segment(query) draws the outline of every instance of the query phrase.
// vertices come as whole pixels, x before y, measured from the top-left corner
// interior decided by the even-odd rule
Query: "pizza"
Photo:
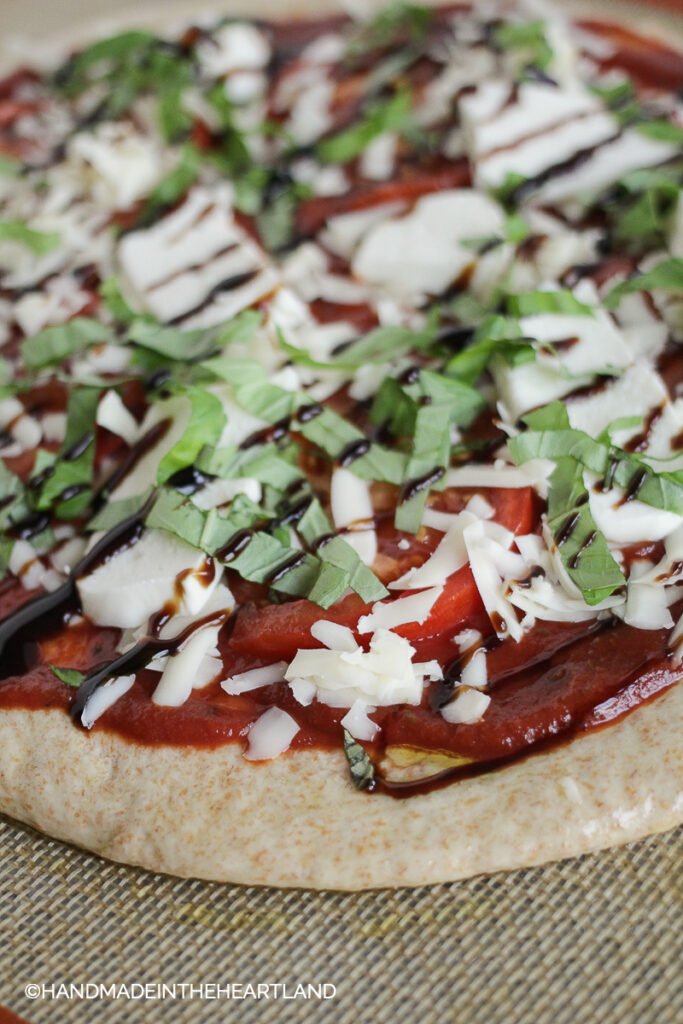
[[[628,29],[516,4],[427,8],[402,2],[367,18],[196,18],[179,27],[123,28],[14,71],[0,83],[0,810],[51,835],[117,860],[175,874],[236,882],[340,888],[421,884],[569,856],[671,827],[682,819],[683,501],[683,56]]]

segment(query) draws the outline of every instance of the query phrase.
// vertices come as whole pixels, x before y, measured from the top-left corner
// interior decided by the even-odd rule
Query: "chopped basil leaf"
[[[360,790],[369,787],[374,779],[375,771],[373,763],[361,744],[356,741],[346,729],[344,729],[344,750],[349,766],[351,779],[355,787]]]
[[[683,145],[683,129],[673,122],[665,118],[656,118],[654,119],[646,119],[635,123],[634,127],[642,134],[654,139],[665,142],[669,142],[676,145]]]
[[[327,137],[319,142],[317,148],[318,157],[325,163],[346,163],[358,157],[376,137],[386,132],[401,133],[408,129],[412,107],[412,96],[410,90],[404,87],[396,91],[393,96],[386,100],[378,100],[369,105],[361,120],[335,135]]]
[[[582,431],[570,428],[566,411],[563,416],[559,411],[563,404],[556,402],[524,417],[524,421],[531,428],[508,440],[508,446],[515,462],[520,464],[534,458],[546,458],[556,461],[567,456],[615,485],[628,490],[638,480],[637,499],[646,504],[683,515],[683,471],[656,471],[638,455],[616,447],[607,441],[596,440]],[[666,468],[666,460],[661,463]]]
[[[298,183],[293,183],[281,190],[272,198],[256,216],[256,223],[260,237],[265,247],[271,252],[276,253],[286,248],[295,237],[295,217],[297,208],[301,200],[308,198],[312,194],[309,186]]]
[[[320,570],[320,564],[317,558],[307,553],[297,551],[284,544],[271,534],[261,531],[257,531],[243,550],[227,563],[230,568],[235,570],[245,579],[270,586],[277,590],[293,596],[305,596],[310,593]]]
[[[297,533],[309,547],[314,548],[318,558],[324,563],[327,573],[321,574],[308,596],[309,600],[327,608],[341,597],[348,586],[367,603],[385,598],[389,592],[374,574],[362,561],[357,553],[342,537],[333,535],[333,527],[318,500],[314,496],[297,525]],[[333,577],[331,566],[338,570],[336,587],[332,584]],[[325,543],[319,544],[321,538],[326,538]]]
[[[74,56],[59,69],[55,77],[56,85],[71,99],[97,85],[105,91],[105,96],[96,109],[97,120],[112,120],[122,117],[139,97],[148,93],[157,94],[159,101],[159,124],[166,141],[173,141],[190,127],[191,121],[183,109],[181,101],[182,90],[192,82],[190,63],[180,47],[143,31],[129,31],[97,42]]]
[[[187,331],[171,327],[167,327],[151,322],[137,319],[132,325],[127,338],[135,344],[155,352],[170,360],[179,361],[193,361],[204,358],[217,349],[216,331],[200,329]]]
[[[502,184],[495,190],[495,194],[502,205],[508,208],[514,207],[517,197],[531,179],[521,174],[514,172],[508,172]]]
[[[200,387],[188,387],[180,393],[191,402],[191,414],[184,434],[161,460],[157,473],[158,484],[163,484],[177,471],[193,464],[204,446],[216,445],[227,421],[221,402],[216,396]]]
[[[378,425],[388,421],[395,437],[411,439],[411,450],[406,463],[402,482],[412,493],[399,501],[395,519],[396,528],[410,532],[418,531],[430,489],[443,487],[443,480],[450,457],[452,425],[468,425],[485,406],[484,398],[467,383],[424,369],[419,371],[416,381],[404,384],[388,379],[379,389],[370,414],[371,421]]]
[[[141,494],[120,500],[108,501],[88,522],[85,527],[88,532],[108,531],[141,511],[149,500],[153,490],[150,488]]]
[[[112,341],[112,333],[110,328],[96,320],[86,317],[78,317],[65,324],[45,328],[37,334],[25,339],[20,347],[25,366],[32,371],[61,362],[71,356],[84,350],[92,345]]]
[[[635,275],[613,288],[605,297],[604,303],[609,309],[617,306],[625,295],[644,290],[660,290],[670,292],[676,292],[683,291],[683,258],[672,258],[659,263],[649,271]]]
[[[292,427],[301,432],[306,439],[316,445],[335,461],[339,460],[346,448],[351,445],[368,441],[364,433],[356,426],[329,408],[324,408],[320,414],[304,422],[299,419]],[[353,460],[349,467],[354,474],[365,479],[388,482],[398,484],[403,480],[406,461],[402,453],[386,449],[375,443],[371,443],[367,451]]]
[[[545,313],[594,316],[593,308],[577,300],[573,293],[566,289],[559,289],[545,292],[541,290],[508,296],[507,303],[509,313],[516,317],[527,317]]]
[[[196,463],[201,471],[226,479],[242,476],[255,478],[263,484],[269,484],[279,492],[286,490],[298,480],[305,480],[304,475],[295,463],[298,452],[297,446],[291,446],[292,461],[287,461],[288,452],[271,443],[253,448],[238,449],[233,448],[205,449]]]
[[[81,672],[77,670],[69,668],[60,668],[50,663],[50,667],[55,676],[61,681],[74,688],[78,688],[86,677],[86,673]]]
[[[433,18],[433,12],[427,7],[397,0],[387,6],[366,23],[361,26],[351,38],[347,46],[347,58],[350,62],[374,50],[386,48],[404,39],[408,42],[414,42],[423,39],[428,32]]]
[[[481,376],[495,355],[501,355],[512,365],[532,361],[537,357],[531,339],[525,338],[517,320],[492,313],[484,318],[475,333],[471,344],[451,358],[444,369],[444,373],[450,377],[455,377],[472,386]]]
[[[200,548],[212,555],[219,545],[215,548],[201,541],[208,515],[186,500],[179,492],[168,489],[161,490],[145,520],[146,525],[151,528],[164,529],[195,547]]]
[[[99,294],[109,312],[116,323],[127,327],[140,319],[154,322],[150,314],[139,314],[132,309],[124,298],[117,278],[111,277],[101,283],[99,290]]]
[[[277,385],[271,383],[267,373],[260,363],[249,359],[224,358],[220,357],[204,362],[202,366],[233,386],[235,398],[239,405],[252,415],[274,423],[288,416],[293,412],[297,399],[295,394]]]
[[[604,537],[598,530],[591,514],[587,491],[583,479],[583,466],[569,456],[558,458],[555,470],[550,477],[548,499],[548,523],[557,544],[561,559],[570,577],[580,590],[586,603],[591,606],[599,603],[625,584],[625,577],[610,552]]]
[[[492,38],[494,45],[504,51],[518,51],[521,63],[525,66],[531,64],[540,69],[547,69],[553,58],[553,52],[546,35],[546,24],[541,20],[526,22],[502,22],[495,26]]]
[[[66,520],[76,518],[86,510],[91,503],[95,452],[95,416],[101,393],[99,388],[81,387],[71,393],[67,409],[67,422],[65,440],[52,467],[52,471],[40,488],[36,501],[36,508],[43,510],[52,509],[57,518]]]
[[[59,234],[51,232],[47,233],[33,229],[21,221],[17,220],[0,220],[0,241],[11,241],[20,243],[40,257],[55,249],[61,243]]]
[[[354,370],[369,363],[377,364],[395,360],[409,352],[418,352],[426,350],[434,343],[439,316],[438,309],[433,309],[424,327],[418,331],[402,326],[382,326],[375,328],[344,346],[341,352],[326,362],[314,360],[307,351],[287,343],[280,329],[278,332],[279,341],[281,346],[293,362],[319,370],[340,369]]]
[[[21,162],[4,154],[0,154],[0,176],[9,177],[17,177],[21,172],[22,166]]]

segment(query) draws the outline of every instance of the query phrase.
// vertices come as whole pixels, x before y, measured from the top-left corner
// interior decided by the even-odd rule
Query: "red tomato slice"
[[[467,161],[459,160],[431,172],[416,174],[403,180],[371,185],[363,183],[345,195],[329,197],[317,197],[303,201],[297,209],[296,222],[298,232],[304,237],[317,232],[331,216],[368,208],[380,204],[399,201],[414,202],[423,195],[448,189],[464,187],[470,184],[470,173]]]
[[[310,635],[311,625],[323,618],[354,629],[360,616],[370,610],[356,595],[350,595],[326,612],[307,600],[290,601],[282,605],[268,605],[260,608],[247,606],[239,613],[229,645],[230,652],[236,655],[248,654],[263,663],[275,660],[291,660],[298,649],[319,646]],[[470,569],[467,565],[450,577],[426,621],[422,624],[412,623],[396,629],[397,633],[409,639],[421,656],[449,658],[453,656],[452,636],[466,624],[486,628],[487,617]],[[531,488],[515,489],[487,489],[486,496],[495,509],[495,520],[516,534],[528,533],[533,527],[535,499]]]

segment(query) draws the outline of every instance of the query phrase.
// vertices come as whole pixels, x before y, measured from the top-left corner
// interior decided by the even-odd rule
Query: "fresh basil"
[[[71,668],[60,668],[50,663],[50,667],[55,676],[61,681],[74,688],[78,688],[87,676],[87,674]]]
[[[525,22],[516,22],[508,21],[497,24],[494,28],[492,35],[493,44],[501,50],[516,52],[524,66],[531,64],[540,69],[547,69],[553,58],[553,50],[547,39],[545,22],[540,20]]]
[[[359,121],[338,133],[321,140],[317,146],[317,156],[325,163],[346,163],[358,157],[376,137],[387,132],[402,133],[409,127],[412,107],[412,94],[406,87],[398,89],[389,99],[375,101],[370,104]]]
[[[543,291],[540,290],[508,296],[507,303],[508,310],[511,315],[519,318],[548,313],[555,314],[594,316],[594,309],[578,300],[571,291],[564,289]]]
[[[444,373],[450,377],[455,377],[464,382],[471,385],[475,384],[484,372],[495,355],[502,355],[512,366],[535,360],[536,356],[533,340],[524,337],[520,324],[517,320],[497,314],[491,314],[484,317],[473,336],[472,343],[452,357],[445,366]]]
[[[170,142],[189,129],[191,122],[183,109],[181,99],[183,89],[192,83],[191,62],[180,48],[147,32],[129,31],[106,39],[100,40],[76,54],[59,69],[55,77],[56,86],[70,98],[74,98],[95,86],[103,90],[105,95],[96,108],[97,120],[116,119],[126,114],[139,97],[151,93],[158,97],[159,126],[166,140]]]
[[[598,531],[590,511],[589,496],[583,480],[584,467],[569,455],[558,459],[549,482],[547,519],[549,527],[554,537],[563,564],[572,580],[580,590],[586,603],[591,606],[599,603],[626,583],[624,574],[610,552],[604,536]]]
[[[152,494],[152,487],[140,494],[119,500],[107,501],[101,508],[88,522],[85,527],[88,532],[102,531],[107,532],[138,513],[145,507]]]
[[[374,766],[369,756],[362,746],[351,735],[348,730],[344,729],[344,751],[349,767],[351,780],[354,786],[360,790],[370,787],[374,780],[375,772]]]
[[[21,344],[20,349],[24,364],[28,370],[36,370],[59,363],[93,345],[112,341],[113,337],[110,328],[98,321],[87,317],[79,317],[64,324],[45,328],[37,334],[25,339]]]
[[[39,231],[31,228],[23,222],[18,220],[0,220],[0,241],[10,241],[20,243],[38,256],[42,256],[52,251],[59,246],[61,238],[58,233]]]
[[[384,8],[370,20],[366,22],[351,35],[347,45],[346,60],[351,63],[374,50],[383,49],[401,42],[415,43],[423,40],[429,31],[433,18],[433,11],[425,6],[409,3],[404,0],[396,0]]]
[[[36,508],[43,510],[51,509],[58,519],[73,519],[83,514],[91,503],[95,453],[95,418],[101,392],[99,388],[80,387],[69,396],[65,440],[54,462],[50,467],[50,474],[40,488],[35,500]]]
[[[190,417],[184,434],[161,460],[157,473],[157,482],[162,485],[176,472],[193,464],[204,447],[216,445],[227,421],[223,406],[218,398],[203,388],[195,386],[190,386],[181,392],[182,396],[188,399],[191,405]]]
[[[608,308],[615,308],[625,295],[644,290],[660,290],[674,293],[683,291],[683,258],[672,258],[658,264],[650,270],[631,277],[615,287],[605,296],[604,303]]]

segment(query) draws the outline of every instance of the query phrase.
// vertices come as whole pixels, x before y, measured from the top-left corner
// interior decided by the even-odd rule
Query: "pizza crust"
[[[479,873],[530,866],[618,844],[673,827],[683,820],[683,687],[677,686],[613,725],[500,770],[406,800],[358,792],[351,786],[343,752],[297,750],[268,763],[245,762],[240,743],[206,750],[167,746],[143,747],[99,728],[90,734],[76,728],[62,711],[0,711],[0,810],[44,832],[109,858],[172,874],[239,883],[354,890],[386,886],[410,886],[448,881]]]

